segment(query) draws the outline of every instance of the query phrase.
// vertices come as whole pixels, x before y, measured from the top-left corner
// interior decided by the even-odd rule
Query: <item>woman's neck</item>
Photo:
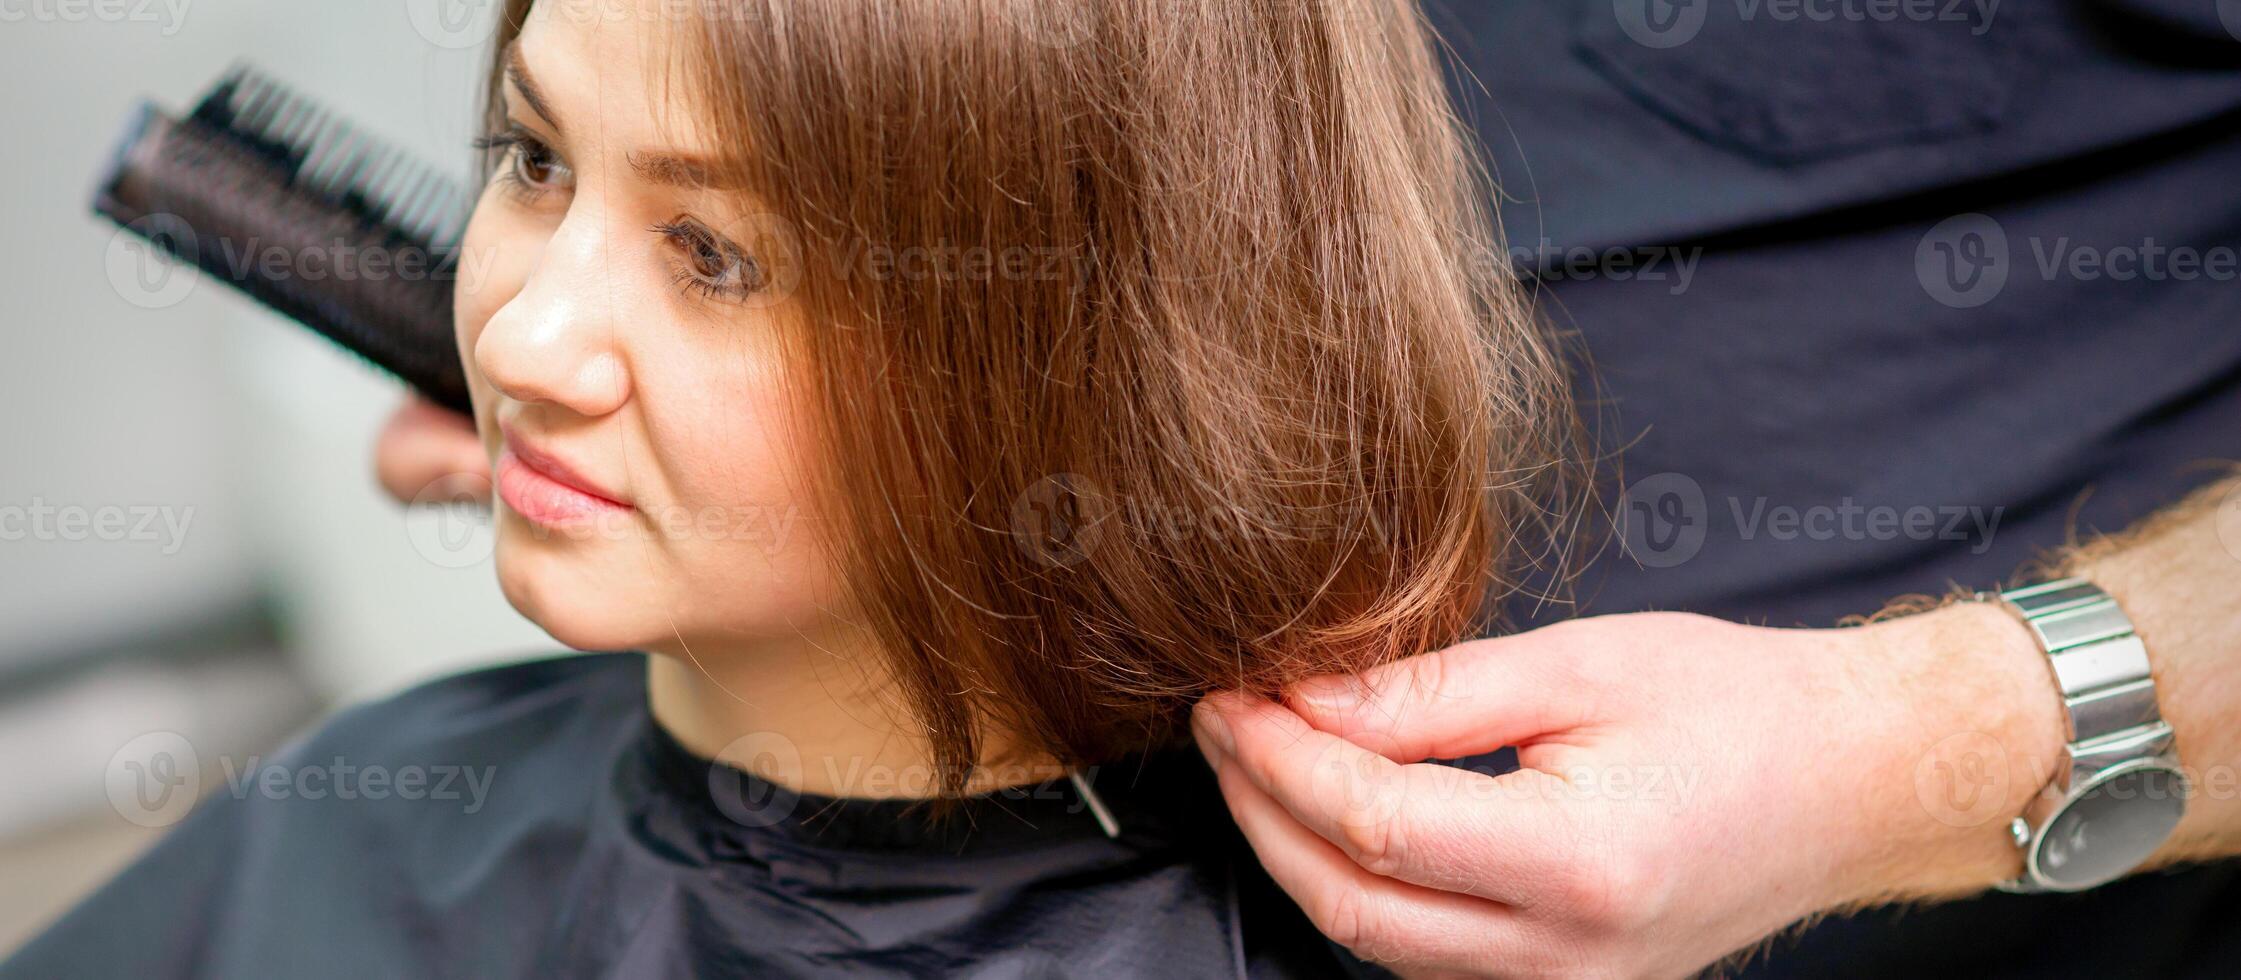
[[[752,646],[711,649],[700,643],[649,646],[648,693],[652,717],[693,754],[721,761],[774,784],[802,793],[839,797],[928,797],[938,794],[941,783],[930,740],[917,728],[884,669],[885,656],[866,639],[843,643],[830,636],[798,636]],[[1006,742],[988,746],[967,790],[970,794],[1062,778],[1068,773],[1045,753],[1022,753]]]

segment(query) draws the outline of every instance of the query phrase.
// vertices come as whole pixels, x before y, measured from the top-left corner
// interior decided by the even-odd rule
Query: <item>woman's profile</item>
[[[496,569],[508,600],[576,654],[448,677],[342,713],[262,763],[282,777],[219,786],[155,849],[0,970],[18,976],[1321,976],[1352,968],[1261,875],[1183,729],[1191,703],[1219,688],[1261,689],[1424,652],[1465,637],[1556,548],[1576,452],[1562,352],[1525,311],[1487,216],[1491,194],[1466,147],[1415,0],[508,0],[497,36],[487,111],[489,176],[468,231],[455,311],[480,437],[494,462]]]

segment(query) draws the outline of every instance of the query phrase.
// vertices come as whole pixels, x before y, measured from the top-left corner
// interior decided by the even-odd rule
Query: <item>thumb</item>
[[[1316,729],[1345,737],[1398,762],[1457,758],[1486,753],[1568,731],[1587,722],[1594,699],[1592,687],[1571,665],[1569,644],[1554,643],[1545,630],[1469,642],[1377,667],[1358,675],[1325,675],[1301,681],[1286,692],[1286,705]]]

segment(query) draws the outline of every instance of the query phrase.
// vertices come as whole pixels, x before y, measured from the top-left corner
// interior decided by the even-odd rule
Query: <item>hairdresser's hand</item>
[[[1612,615],[1454,647],[1350,679],[1318,678],[1288,692],[1285,705],[1225,692],[1200,705],[1193,724],[1235,816],[1267,869],[1324,933],[1361,956],[1409,975],[1686,976],[1816,911],[1896,898],[1969,894],[2021,870],[2004,824],[2048,778],[2061,744],[2059,708],[2043,662],[2019,623],[1987,605],[1966,604],[1853,630],[1772,630],[1680,614]],[[1516,744],[1523,768],[1497,777],[1418,760],[1468,757]]]
[[[492,487],[488,458],[471,421],[414,395],[401,405],[382,428],[375,449],[375,469],[382,487],[400,503],[446,503],[468,498],[488,501]]]

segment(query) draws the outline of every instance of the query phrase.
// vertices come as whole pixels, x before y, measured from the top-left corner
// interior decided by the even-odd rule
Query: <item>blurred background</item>
[[[247,61],[421,158],[465,175],[495,0],[328,4],[251,0],[10,0],[0,13],[0,361],[0,655],[0,957],[165,831],[144,809],[110,802],[122,767],[181,738],[201,764],[255,757],[340,704],[376,696],[441,672],[562,649],[508,607],[495,585],[486,519],[474,510],[398,507],[379,492],[370,469],[372,440],[402,389],[322,341],[190,270],[166,267],[89,212],[90,193],[129,111],[144,98],[180,112],[235,61]]]

